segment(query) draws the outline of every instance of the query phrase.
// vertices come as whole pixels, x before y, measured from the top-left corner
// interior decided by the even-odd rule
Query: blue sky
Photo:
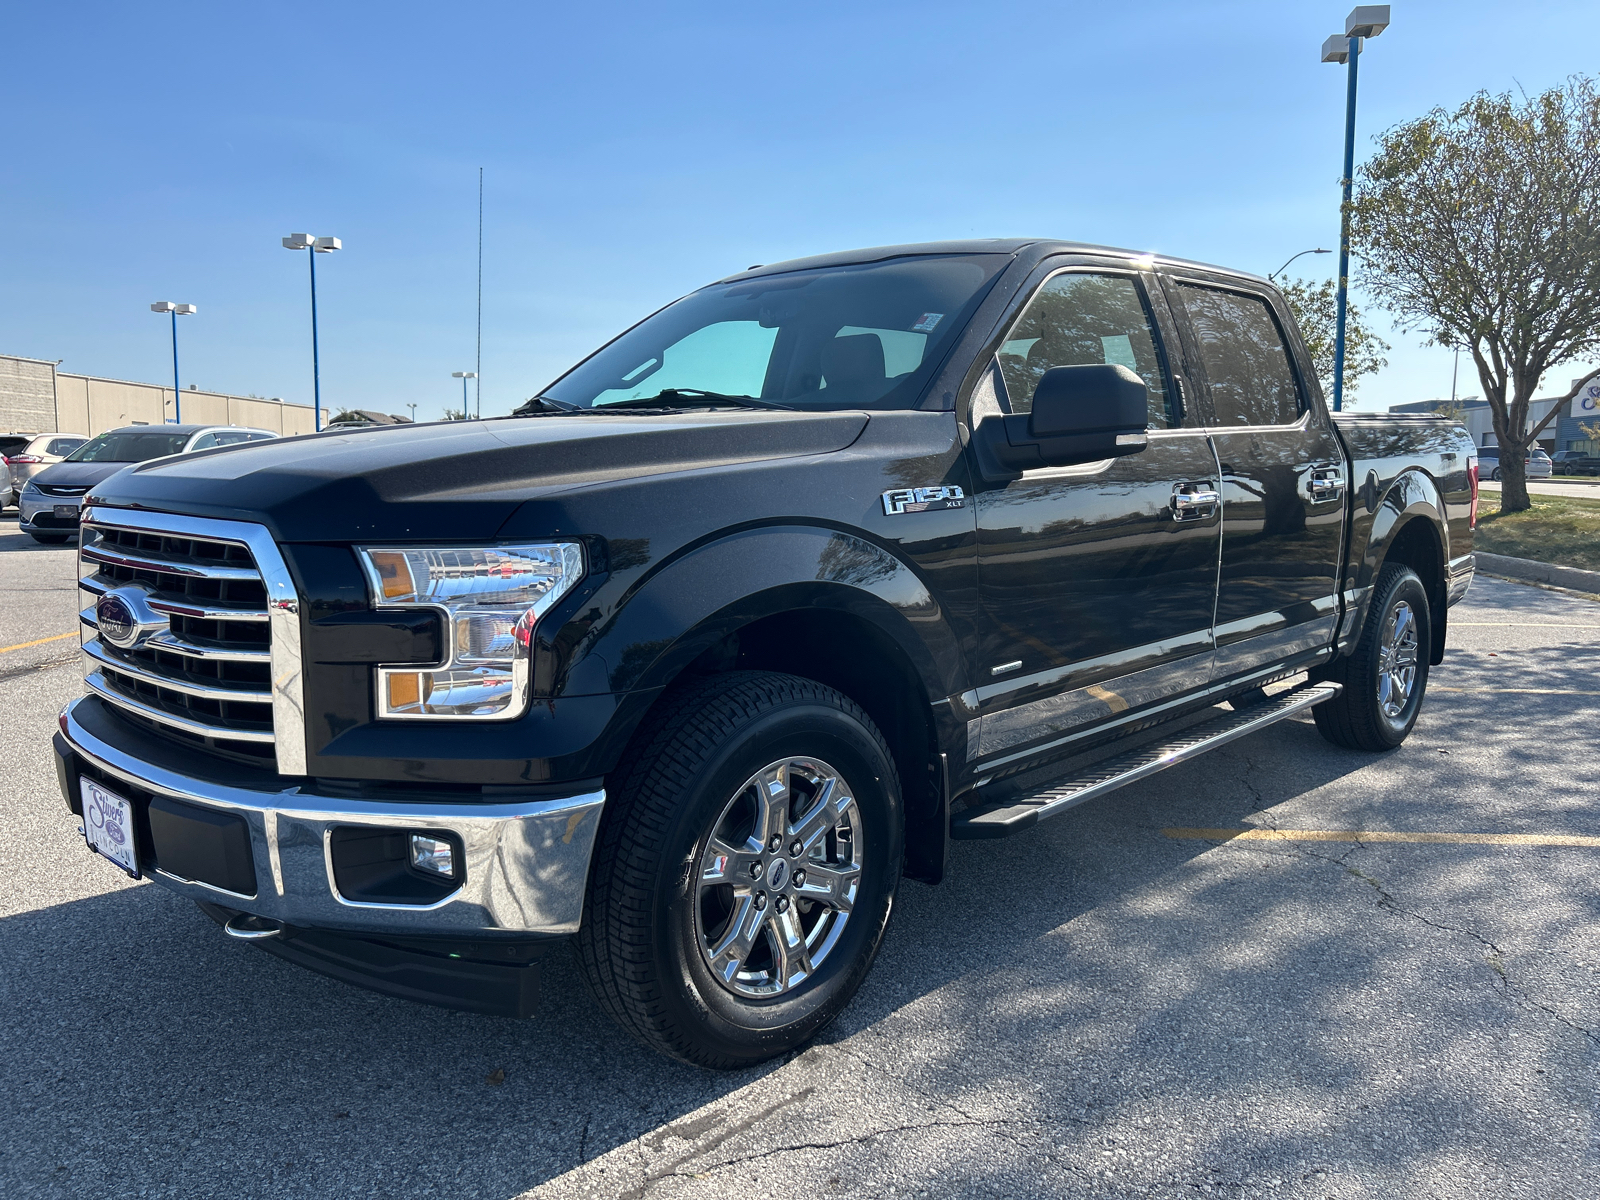
[[[318,260],[324,403],[437,417],[460,393],[449,373],[473,366],[477,169],[486,168],[483,412],[504,412],[638,316],[704,282],[749,265],[846,247],[972,236],[1044,235],[1167,252],[1267,272],[1298,249],[1335,245],[1345,71],[1317,61],[1321,40],[1341,28],[1348,4],[859,3],[798,5],[10,4],[7,67],[0,84],[7,139],[0,194],[8,237],[0,254],[0,352],[63,360],[63,370],[155,381],[171,377],[166,326],[147,306],[161,298],[200,306],[179,324],[185,384],[310,402],[306,261],[278,244],[290,232],[339,235],[346,249]],[[1363,59],[1358,155],[1379,129],[1484,88],[1541,90],[1593,65],[1600,5],[1406,2]],[[1390,369],[1361,387],[1361,408],[1449,394],[1451,355],[1394,332]],[[1307,275],[1333,274],[1331,255],[1299,260]]]

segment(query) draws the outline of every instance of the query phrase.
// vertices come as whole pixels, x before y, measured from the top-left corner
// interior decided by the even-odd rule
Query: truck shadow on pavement
[[[1386,846],[1387,868],[1352,844],[1215,843],[1164,837],[1165,827],[1238,828],[1316,793],[1317,809],[1295,814],[1289,828],[1437,828],[1451,817],[1451,788],[1485,786],[1435,745],[1459,746],[1476,716],[1467,695],[1431,703],[1406,749],[1376,758],[1325,745],[1308,722],[1290,722],[1003,842],[955,844],[949,882],[935,890],[908,883],[876,970],[840,1020],[793,1060],[731,1075],[685,1068],[636,1045],[598,1013],[566,953],[548,958],[541,1012],[526,1022],[449,1012],[378,996],[315,976],[227,938],[189,903],[147,885],[0,920],[0,971],[8,1004],[2,1172],[10,1195],[512,1196],[568,1173],[635,1138],[687,1128],[672,1173],[733,1170],[739,1142],[720,1134],[699,1158],[689,1114],[738,1105],[740,1088],[795,1095],[830,1061],[833,1089],[923,1097],[925,1109],[964,1116],[878,1130],[870,1102],[816,1104],[804,1144],[857,1144],[918,1129],[941,1146],[935,1193],[964,1194],[981,1184],[1017,1195],[1076,1191],[1138,1166],[1115,1150],[1154,1138],[1169,1166],[1119,1177],[1147,1185],[1174,1174],[1224,1187],[1268,1176],[1319,1188],[1344,1173],[1421,1180],[1444,1164],[1485,1158],[1535,1162],[1556,1126],[1542,1130],[1528,1093],[1574,1084],[1584,1069],[1593,1014],[1555,1015],[1516,974],[1516,947],[1573,947],[1597,916],[1587,881],[1561,904],[1519,911],[1515,936],[1479,924],[1531,866],[1522,852]],[[1566,831],[1600,834],[1600,816],[1562,803]],[[1538,1057],[1520,1091],[1484,1083],[1484,1071],[1520,1071]],[[1595,672],[1569,650],[1544,673]],[[1569,857],[1537,868],[1560,878],[1577,869]]]

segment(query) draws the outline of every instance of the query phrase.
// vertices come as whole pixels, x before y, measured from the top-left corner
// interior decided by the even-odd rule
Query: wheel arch
[[[1429,598],[1431,632],[1430,663],[1435,666],[1442,661],[1447,630],[1448,584],[1446,565],[1448,556],[1446,508],[1436,482],[1422,470],[1414,469],[1401,473],[1386,490],[1373,515],[1356,579],[1359,608],[1346,628],[1345,652],[1352,648],[1365,621],[1373,587],[1384,564],[1397,561],[1411,568],[1421,579]]]
[[[812,679],[840,691],[860,705],[887,739],[899,772],[906,814],[906,875],[932,884],[942,877],[949,815],[945,763],[940,751],[956,736],[945,697],[962,689],[959,642],[936,598],[911,566],[876,543],[844,531],[792,526],[749,530],[700,547],[666,565],[629,594],[590,649],[607,663],[613,687],[649,702],[625,706],[609,739],[608,772],[656,706],[673,703],[674,684],[684,679],[733,670],[769,669]]]

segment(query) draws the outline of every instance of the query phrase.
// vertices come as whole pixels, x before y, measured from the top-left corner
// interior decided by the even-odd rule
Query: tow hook
[[[262,940],[281,936],[284,927],[279,921],[246,913],[241,913],[231,917],[224,927],[227,934],[231,937],[243,940]]]

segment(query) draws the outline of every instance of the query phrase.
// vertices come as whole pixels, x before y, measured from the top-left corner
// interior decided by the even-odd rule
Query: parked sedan
[[[22,486],[19,496],[20,528],[42,544],[62,544],[77,533],[83,496],[96,484],[130,464],[167,456],[274,438],[279,435],[266,430],[228,426],[188,425],[132,426],[107,431],[77,447],[61,461],[41,471]]]
[[[1552,460],[1546,451],[1536,448],[1524,459],[1525,478],[1530,480],[1539,479],[1549,479],[1553,473]],[[1489,447],[1478,451],[1480,476],[1497,482],[1502,479],[1499,448]]]

